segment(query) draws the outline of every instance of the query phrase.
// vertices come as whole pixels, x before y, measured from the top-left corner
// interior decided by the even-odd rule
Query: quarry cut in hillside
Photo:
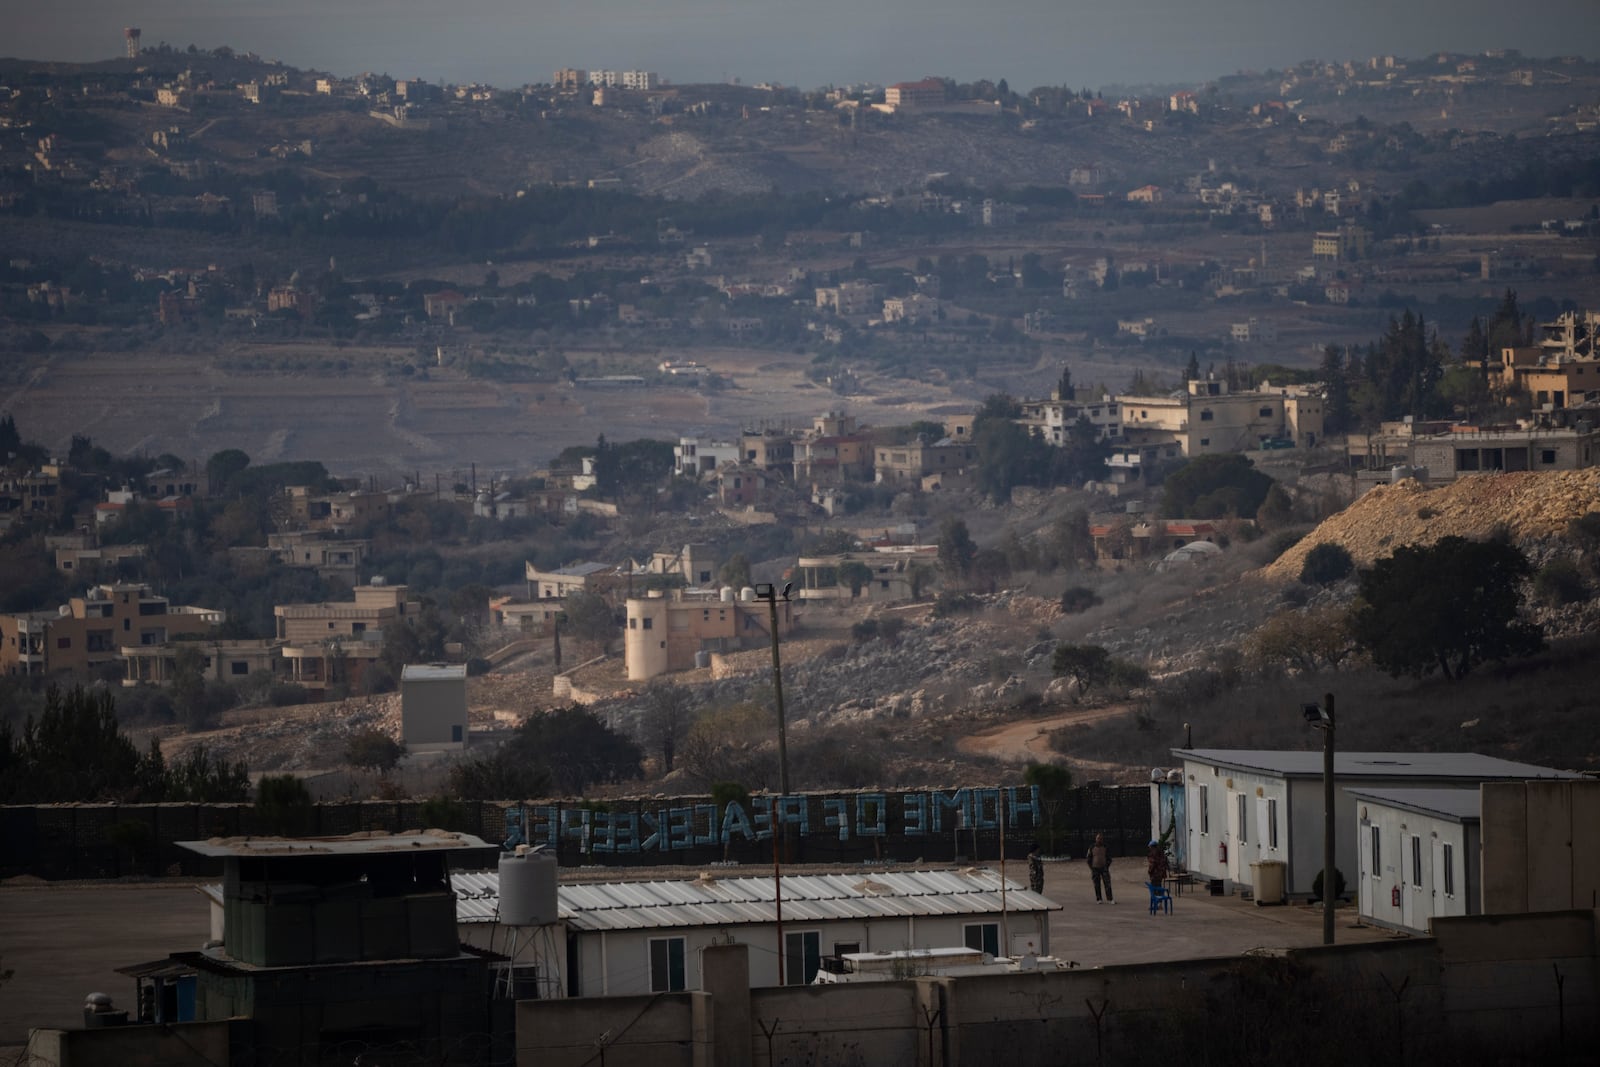
[[[1502,527],[1518,542],[1562,536],[1571,521],[1600,508],[1600,468],[1571,471],[1498,473],[1466,476],[1446,486],[1430,489],[1413,479],[1375,486],[1342,511],[1328,519],[1259,573],[1269,580],[1292,581],[1299,577],[1307,554],[1318,544],[1335,543],[1348,550],[1357,567],[1366,567],[1404,545],[1428,545],[1448,536],[1480,537]]]

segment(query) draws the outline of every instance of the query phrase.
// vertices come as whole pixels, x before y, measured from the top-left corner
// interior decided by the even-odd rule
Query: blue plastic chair
[[[1166,914],[1171,914],[1173,907],[1173,898],[1169,891],[1163,886],[1152,883],[1146,882],[1146,886],[1150,893],[1150,899],[1149,910],[1151,915],[1155,915],[1164,910]]]

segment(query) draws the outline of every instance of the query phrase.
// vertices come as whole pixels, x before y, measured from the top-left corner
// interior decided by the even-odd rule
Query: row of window
[[[680,936],[649,939],[650,992],[676,992],[686,989],[686,939]],[[821,935],[819,931],[797,931],[784,933],[784,985],[806,985],[812,982],[821,966]],[[1000,930],[998,922],[964,924],[963,928],[964,945],[996,956],[1000,955]],[[861,951],[860,942],[835,942],[832,947],[834,957]]]
[[[1422,837],[1414,834],[1409,836],[1409,849],[1403,849],[1403,858],[1410,861],[1402,863],[1401,878],[1402,883],[1418,889],[1423,885]],[[1443,842],[1441,846],[1440,868],[1441,891],[1445,897],[1455,897],[1454,848],[1453,843]],[[1380,825],[1369,826],[1369,841],[1371,865],[1370,874],[1375,880],[1383,877],[1382,857],[1382,834]]]
[[[1266,798],[1265,828],[1257,827],[1257,833],[1265,832],[1265,845],[1273,851],[1279,848],[1278,802],[1276,798]],[[1247,843],[1250,838],[1248,810],[1250,797],[1245,793],[1237,793],[1236,797],[1237,813],[1237,840],[1239,844]],[[1210,833],[1209,816],[1208,784],[1198,784],[1199,831],[1203,836]]]

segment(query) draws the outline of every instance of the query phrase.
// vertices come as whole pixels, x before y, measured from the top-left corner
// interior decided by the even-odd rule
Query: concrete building
[[[421,611],[420,601],[407,599],[405,585],[390,585],[375,577],[370,584],[354,587],[352,601],[275,605],[276,638],[293,643],[314,642],[336,637],[363,640],[367,634],[382,631],[384,625],[409,620]]]
[[[462,665],[432,664],[411,664],[403,667],[401,681],[401,739],[408,752],[462,750],[468,742],[467,681],[466,667]]]
[[[770,643],[771,607],[747,590],[740,596],[731,587],[718,590],[680,590],[673,595],[628,598],[624,639],[625,662],[628,681],[644,681],[666,673],[705,666],[701,653],[736,651],[753,647],[765,647]],[[785,636],[794,626],[792,603],[781,600],[777,603],[778,635]]]
[[[874,284],[861,281],[848,281],[832,287],[820,287],[815,290],[815,302],[819,309],[830,310],[843,317],[868,315],[878,307],[880,288]]]
[[[947,486],[952,488],[971,483],[973,479],[972,468],[977,458],[977,448],[967,440],[960,441],[947,437],[934,442],[920,440],[901,445],[878,445],[875,449],[874,471],[876,483],[909,484],[925,489],[935,489]]]
[[[1053,397],[1047,401],[1021,401],[1021,416],[1015,421],[1053,445],[1065,445],[1079,421],[1086,419],[1094,429],[1097,440],[1111,441],[1120,438],[1122,425],[1118,402],[1105,395],[1097,401],[1079,401],[1074,398]]]
[[[1308,448],[1323,438],[1323,402],[1318,385],[1272,386],[1269,382],[1249,392],[1231,393],[1224,382],[1206,379],[1189,380],[1184,391],[1156,397],[1118,396],[1124,433],[1132,445],[1170,441],[1179,445],[1185,457],[1256,449],[1265,439],[1286,439]]]
[[[857,600],[875,602],[893,602],[913,599],[921,588],[931,584],[938,567],[938,548],[933,545],[896,545],[819,557],[799,557],[795,566],[796,586],[795,596],[802,601]],[[853,587],[848,569],[852,564],[864,567],[869,574],[860,575],[859,589]]]
[[[955,870],[887,871],[866,874],[810,874],[785,876],[782,881],[782,974],[779,970],[778,914],[772,876],[721,877],[709,871],[694,880],[560,885],[556,960],[566,990],[578,997],[625,997],[705,988],[702,967],[706,949],[719,945],[747,945],[754,961],[745,988],[810,985],[826,957],[882,950],[970,947],[993,955],[1049,954],[1048,917],[1061,906],[984,867]],[[485,947],[508,942],[498,922],[500,877],[496,872],[463,872],[452,875],[464,943]]]
[[[683,477],[696,478],[713,473],[725,463],[737,461],[741,455],[740,444],[736,441],[728,441],[702,436],[681,436],[674,450],[676,473]]]
[[[604,579],[613,569],[610,565],[597,562],[579,562],[549,571],[541,571],[530,561],[525,566],[525,578],[528,584],[528,596],[530,600],[564,599],[573,593],[602,591],[602,586],[608,586]]]
[[[116,583],[91,586],[82,597],[74,597],[53,611],[0,614],[0,674],[44,675],[60,671],[84,672],[122,660],[124,647],[161,646],[178,634],[204,634],[224,621],[224,612],[199,607],[174,605],[142,583]]]
[[[123,646],[118,650],[127,670],[121,684],[126,687],[148,684],[163,686],[171,683],[176,675],[177,655],[180,647],[195,648],[201,653],[201,673],[206,680],[237,683],[260,671],[276,674],[283,674],[285,665],[278,642],[259,639],[219,640],[207,638],[178,645],[169,643],[153,646]]]
[[[944,83],[937,78],[928,78],[920,81],[897,83],[886,88],[885,103],[889,108],[897,110],[904,109],[909,110],[922,108],[937,107],[945,103],[946,92]]]
[[[1292,896],[1308,896],[1322,865],[1322,755],[1320,751],[1220,750],[1172,749],[1172,757],[1181,763],[1182,787],[1162,799],[1175,804],[1176,833],[1184,838],[1188,869],[1197,876],[1245,886],[1251,883],[1250,863],[1269,860],[1286,862],[1286,891]],[[1360,867],[1358,856],[1359,807],[1351,789],[1473,789],[1485,782],[1578,778],[1568,772],[1471,753],[1336,752],[1336,868],[1345,875],[1347,891],[1353,891]]]

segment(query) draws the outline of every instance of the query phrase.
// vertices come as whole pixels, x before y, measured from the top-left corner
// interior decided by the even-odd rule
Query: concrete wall
[[[1437,937],[1221,958],[1070,971],[746,990],[737,950],[716,962],[719,993],[709,1009],[713,1032],[723,1035],[712,1062],[733,1065],[884,1063],[949,1067],[1042,1067],[1067,1062],[1130,1063],[1204,1050],[1206,1062],[1261,1063],[1436,1063],[1540,1060],[1591,1046],[1600,1012],[1595,913],[1577,911],[1536,915],[1445,918],[1436,922]],[[692,994],[627,998],[518,1005],[519,1064],[597,1061],[596,1036],[610,1033],[606,1063],[681,1062],[701,1045],[705,1016],[692,1009]],[[736,1027],[719,1013],[726,995],[745,1018],[734,1048],[726,1044]]]
[[[618,997],[517,1002],[516,1011],[516,1062],[519,1067],[581,1067],[602,1063],[609,1067],[709,1067],[712,1062],[712,999],[705,993],[687,992],[658,996]]]
[[[172,1023],[164,1026],[142,1025],[74,1030],[38,1029],[31,1030],[25,1060],[19,1061],[31,1067],[95,1067],[113,1063],[123,1067],[167,1067],[171,1065],[229,1064],[230,1022]]]
[[[1485,783],[1482,788],[1482,875],[1484,912],[1496,913],[1592,908],[1600,904],[1600,780],[1568,780],[1515,783]]]

